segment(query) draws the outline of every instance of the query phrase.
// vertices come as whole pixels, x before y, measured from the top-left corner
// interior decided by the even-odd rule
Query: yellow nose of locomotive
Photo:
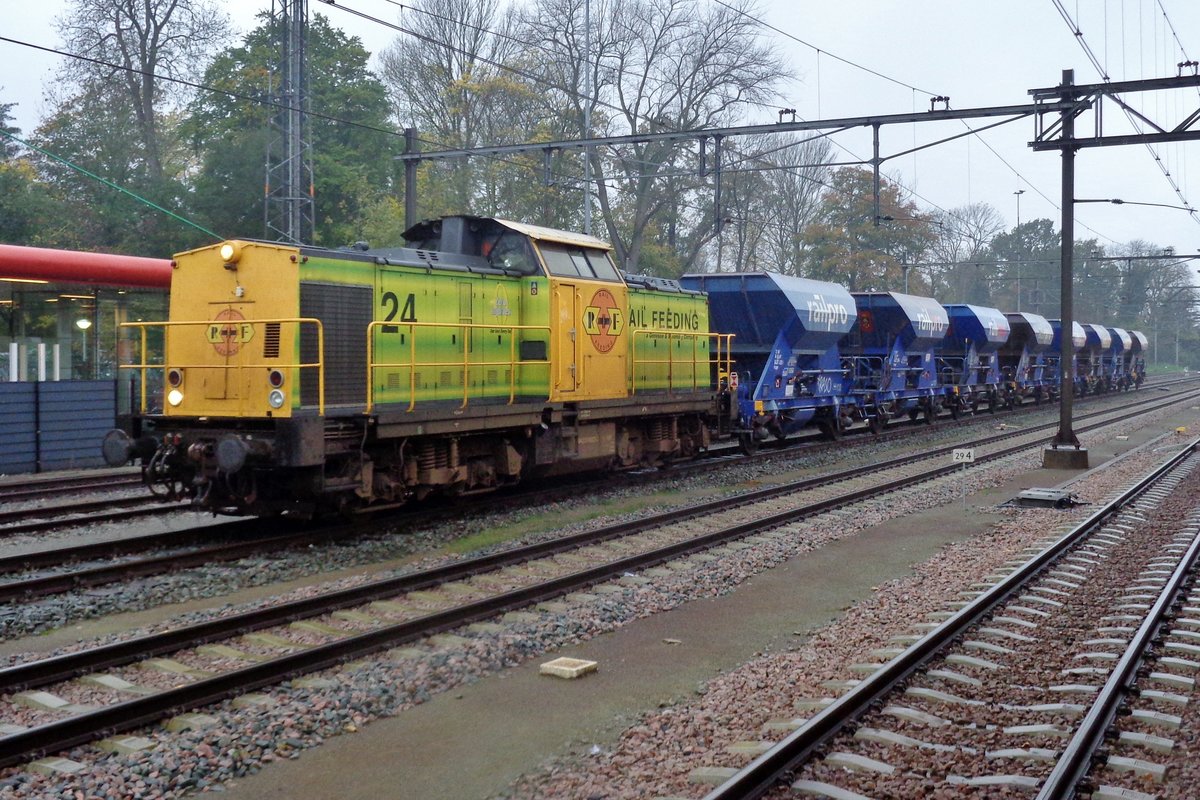
[[[300,349],[299,300],[300,293],[299,272],[301,262],[297,248],[271,244],[231,240],[177,255],[171,290],[171,315],[166,338],[166,390],[164,412],[169,416],[193,416],[215,418],[281,417],[290,415],[302,377],[297,367]]]

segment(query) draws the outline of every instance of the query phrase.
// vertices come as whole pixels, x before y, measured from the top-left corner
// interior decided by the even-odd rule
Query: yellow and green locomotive
[[[299,513],[400,503],[438,492],[457,494],[489,490],[530,478],[585,470],[630,468],[695,454],[737,422],[725,381],[731,370],[729,336],[710,332],[706,299],[669,281],[626,281],[613,264],[608,244],[590,236],[484,217],[454,216],[420,223],[405,233],[406,248],[334,250],[235,240],[183,253],[174,258],[169,321],[126,326],[142,356],[128,367],[141,375],[142,407],[127,431],[112,431],[104,441],[105,458],[114,466],[139,456],[150,487],[216,512],[246,514]],[[164,378],[161,406],[147,389],[156,374]],[[161,358],[148,355],[161,340]]]

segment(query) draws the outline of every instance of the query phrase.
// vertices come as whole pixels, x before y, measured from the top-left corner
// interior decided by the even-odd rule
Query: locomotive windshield
[[[485,242],[483,253],[492,265],[502,269],[511,270],[523,275],[538,274],[540,270],[529,241],[525,235],[508,231],[500,235],[490,249]]]
[[[620,281],[620,277],[605,251],[597,249],[587,249],[554,243],[540,242],[539,246],[542,256],[551,274],[558,277],[579,278],[608,281]]]

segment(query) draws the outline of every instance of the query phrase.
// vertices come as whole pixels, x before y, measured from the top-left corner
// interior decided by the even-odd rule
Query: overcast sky
[[[1195,0],[1060,0],[1083,34],[1076,38],[1053,0],[897,0],[771,0],[760,3],[760,19],[783,32],[767,31],[796,74],[780,103],[807,120],[928,111],[930,93],[949,97],[951,108],[964,109],[1027,103],[1029,89],[1058,85],[1063,69],[1074,68],[1076,83],[1099,83],[1101,77],[1076,39],[1086,42],[1113,81],[1176,75],[1178,62],[1200,58],[1200,3]],[[1060,224],[1060,157],[1054,152],[1032,152],[1033,121],[1024,120],[884,163],[885,173],[913,192],[920,206],[952,209],[973,202],[989,202],[1012,224],[1016,217],[1019,190],[1021,220],[1047,216]],[[1145,146],[1087,149],[1078,154],[1076,197],[1183,206],[1158,164],[1164,164],[1189,204],[1200,209],[1200,142],[1158,146],[1158,163]],[[1185,254],[1200,252],[1200,217],[1178,209],[1129,205],[1089,204],[1077,208],[1077,238],[1097,237],[1106,247],[1140,238]],[[0,102],[17,102],[17,124],[28,134],[44,113],[43,86],[53,80],[58,58],[0,41]],[[59,45],[52,21],[66,7],[65,0],[0,0],[0,35],[51,47]],[[962,122],[884,126],[881,149],[885,156],[964,131]],[[1200,90],[1128,97],[1156,121],[1172,125],[1200,106]],[[394,31],[313,0],[310,9],[324,14],[375,52],[392,41]],[[837,135],[839,161],[870,157],[871,147],[867,131]],[[252,27],[256,10],[269,7],[269,0],[223,0],[241,31]],[[395,21],[399,9],[384,0],[338,0],[368,14]],[[1115,107],[1105,109],[1105,133],[1130,133],[1129,125]],[[779,117],[769,109],[756,109],[749,123],[773,122]],[[869,68],[892,81],[838,61],[838,57]],[[1081,133],[1091,133],[1089,116]]]

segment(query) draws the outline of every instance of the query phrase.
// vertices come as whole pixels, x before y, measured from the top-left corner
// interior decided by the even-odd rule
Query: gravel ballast
[[[837,514],[836,523],[820,518],[789,527],[763,538],[752,548],[721,548],[716,559],[697,559],[647,584],[635,581],[564,608],[538,612],[536,619],[506,624],[501,632],[459,632],[467,641],[395,651],[387,658],[331,671],[302,686],[299,682],[269,691],[264,705],[238,711],[231,702],[205,712],[218,716],[214,727],[180,736],[155,729],[147,734],[159,744],[156,751],[129,756],[102,756],[93,748],[80,748],[70,755],[87,766],[80,776],[53,779],[10,770],[1,775],[4,797],[72,796],[78,790],[86,796],[171,797],[249,773],[274,760],[292,757],[330,736],[360,727],[374,717],[395,713],[461,683],[690,600],[723,594],[748,576],[891,517],[956,500],[963,486],[957,475]],[[1030,528],[1063,518],[1054,512],[1006,510],[995,512],[1000,524],[988,537],[988,548],[952,548],[912,585],[884,586],[870,602],[883,603],[870,614],[873,626],[852,610],[833,641],[824,641],[806,657],[814,675],[844,676],[844,665],[861,661],[868,650],[883,646],[877,619],[894,619],[897,630],[925,610],[937,610],[948,592],[982,576],[1030,542]],[[680,725],[678,716],[689,709],[669,709],[656,725],[653,715],[627,733],[616,752],[596,759],[574,779],[560,768],[553,777],[531,778],[513,789],[519,796],[586,796],[603,784],[606,796],[644,796],[651,774],[661,794],[697,795],[697,787],[687,783],[686,774],[698,764],[682,759],[673,772],[653,765],[631,770],[626,747],[644,757],[647,746],[665,747],[653,731],[670,730],[672,745],[663,749],[678,754],[677,736],[690,731],[711,741],[729,715],[703,708],[717,697],[746,695],[747,687],[764,682],[760,677],[738,677],[740,670],[709,685],[695,717]],[[1146,453],[1123,462],[1119,477],[1095,475],[1076,491],[1084,497],[1100,497],[1115,489],[1094,484],[1126,481],[1162,455]],[[968,491],[1004,480],[1006,476],[1031,468],[1041,455],[1008,459],[1003,466],[968,473]],[[775,658],[804,659],[809,647]],[[731,696],[721,687],[725,679],[735,684]]]

